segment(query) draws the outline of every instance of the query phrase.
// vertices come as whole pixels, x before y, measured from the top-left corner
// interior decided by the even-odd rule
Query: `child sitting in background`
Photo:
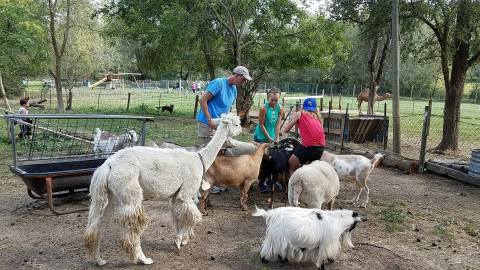
[[[32,134],[31,131],[31,126],[26,124],[19,124],[20,130],[20,132],[18,136],[20,138],[25,138],[30,139]],[[20,107],[18,111],[17,110],[17,114],[24,115],[28,115],[29,113],[28,109],[29,107],[29,98],[28,97],[20,99]],[[22,119],[22,121],[30,124],[32,123],[31,119],[25,118]]]

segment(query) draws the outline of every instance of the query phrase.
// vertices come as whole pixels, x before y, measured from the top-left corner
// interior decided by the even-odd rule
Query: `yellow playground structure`
[[[119,73],[115,74],[110,73],[106,74],[103,74],[106,76],[100,80],[90,85],[89,88],[93,90],[96,87],[101,84],[106,83],[110,83],[106,85],[106,88],[115,89],[115,88],[121,86],[119,87],[125,88],[125,79],[129,77],[132,77],[134,82],[138,85],[138,80],[137,82],[136,76],[141,76],[141,73]]]

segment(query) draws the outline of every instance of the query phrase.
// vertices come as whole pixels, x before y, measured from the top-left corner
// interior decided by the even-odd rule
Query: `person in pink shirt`
[[[300,136],[302,143],[301,147],[296,148],[294,152],[289,159],[289,176],[302,165],[315,160],[319,160],[323,153],[325,145],[325,136],[322,122],[318,112],[317,111],[317,106],[315,98],[306,98],[303,103],[303,110],[297,112],[292,116],[291,120],[284,129],[285,134],[294,126],[297,125],[299,130]]]

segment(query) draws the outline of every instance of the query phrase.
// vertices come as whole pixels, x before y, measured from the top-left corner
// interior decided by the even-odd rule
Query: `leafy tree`
[[[261,82],[272,75],[274,71],[284,71],[303,67],[330,68],[342,55],[342,51],[337,49],[342,47],[343,35],[343,28],[336,23],[320,17],[310,17],[292,1],[286,0],[253,1],[239,0],[194,1],[190,0],[178,1],[147,1],[119,0],[110,2],[101,12],[106,15],[109,26],[109,34],[138,41],[138,64],[143,70],[151,72],[162,72],[174,69],[178,70],[178,74],[184,79],[195,72],[208,72],[210,79],[215,78],[215,70],[229,70],[238,65],[245,65],[251,70],[254,80],[238,90],[237,101],[237,112],[244,117],[244,122],[248,124],[248,111],[253,103],[252,98]]]
[[[390,14],[391,8],[390,1],[385,0],[369,1],[342,0],[332,2],[330,8],[333,18],[340,21],[345,21],[356,25],[360,31],[364,43],[368,49],[367,52],[368,58],[366,60],[367,66],[366,71],[368,79],[369,92],[368,107],[367,114],[373,114],[374,110],[375,94],[382,84],[385,71],[385,67],[391,40],[391,18]]]
[[[256,92],[261,81],[265,79],[274,71],[286,71],[291,69],[307,67],[329,68],[333,65],[335,57],[339,56],[344,51],[340,50],[344,39],[342,27],[321,17],[310,17],[297,7],[294,2],[284,0],[262,1],[224,1],[220,0],[210,3],[210,15],[223,33],[228,60],[224,68],[228,69],[237,65],[244,65],[250,68],[253,74],[253,81],[238,89],[236,108],[244,123],[249,123],[248,112],[253,102],[253,97]]]
[[[440,58],[441,69],[445,88],[445,100],[442,139],[435,149],[441,152],[449,149],[454,150],[458,150],[458,129],[460,117],[460,108],[465,82],[467,71],[479,61],[480,57],[480,2],[468,0],[461,0],[457,1],[412,1],[406,6],[411,15],[429,27],[433,33],[436,43],[426,42],[425,46],[431,54]]]
[[[71,0],[48,0],[47,3],[48,20],[47,18],[49,36],[52,47],[54,59],[54,69],[50,71],[51,74],[54,78],[57,97],[57,106],[56,110],[59,112],[63,112],[65,110],[63,98],[62,83],[62,61],[64,60],[65,50],[67,46],[71,25],[71,13],[72,9]]]
[[[11,110],[6,97],[6,92],[12,94],[16,94],[15,90],[19,89],[19,84],[21,76],[34,75],[44,70],[47,54],[44,52],[46,48],[43,40],[45,34],[38,19],[37,14],[39,7],[35,1],[29,0],[5,0],[0,2],[0,39],[0,93],[8,110]]]

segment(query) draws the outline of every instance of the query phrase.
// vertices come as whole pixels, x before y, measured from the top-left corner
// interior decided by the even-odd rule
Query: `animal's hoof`
[[[267,264],[269,261],[266,259],[262,257],[261,258],[261,262],[265,264]]]
[[[241,207],[243,211],[247,211],[248,210],[248,206],[246,205],[242,205]]]
[[[153,260],[150,258],[145,258],[142,260],[140,260],[141,263],[145,265],[149,265],[153,263]]]
[[[100,266],[102,266],[106,265],[106,260],[100,259],[98,259],[96,263]]]
[[[333,258],[327,258],[327,261],[330,263],[334,263],[335,259]]]

